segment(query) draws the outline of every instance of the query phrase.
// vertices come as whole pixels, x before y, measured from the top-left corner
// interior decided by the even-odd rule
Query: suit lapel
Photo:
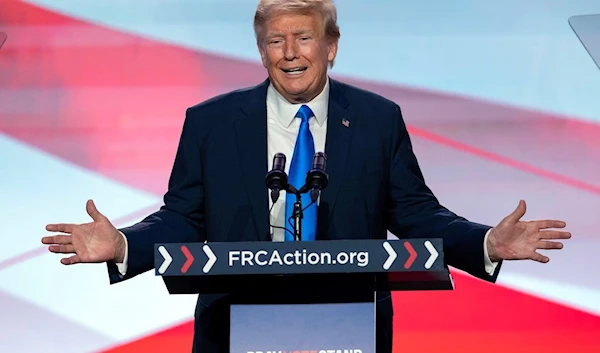
[[[330,93],[327,124],[327,133],[325,151],[327,158],[326,171],[329,176],[329,183],[326,189],[322,191],[321,200],[321,206],[319,212],[319,233],[322,237],[326,234],[328,227],[328,221],[335,204],[345,172],[352,136],[354,116],[350,110],[347,110],[349,104],[343,93],[343,88],[339,83],[334,80],[330,80]]]
[[[268,171],[267,150],[267,123],[266,96],[269,80],[266,80],[247,95],[241,105],[244,116],[236,121],[235,129],[238,153],[240,160],[242,177],[248,197],[252,206],[252,213],[257,228],[258,240],[263,241],[270,240],[268,220],[268,195],[265,183],[265,176]],[[344,176],[350,147],[355,116],[348,108],[349,104],[343,93],[343,87],[334,80],[330,80],[330,93],[327,124],[327,133],[325,151],[327,158],[326,172],[329,176],[329,182],[327,188],[322,192],[319,210],[319,234],[326,234],[330,217]]]
[[[255,88],[251,90],[250,94],[244,97],[245,101],[242,104],[242,110],[245,116],[236,121],[235,127],[238,152],[241,168],[242,177],[248,197],[252,206],[252,212],[256,226],[259,240],[266,241],[270,239],[268,223],[268,195],[265,183],[265,176],[268,170],[267,155],[267,126],[266,93],[268,85],[267,80]]]

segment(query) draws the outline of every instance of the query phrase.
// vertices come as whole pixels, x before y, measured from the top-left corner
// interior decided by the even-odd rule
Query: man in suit
[[[286,168],[291,180],[303,180],[315,151],[326,152],[329,182],[318,203],[306,210],[303,225],[305,240],[386,238],[388,230],[401,238],[442,237],[447,263],[482,279],[495,282],[502,260],[529,259],[547,263],[548,259],[535,251],[539,249],[560,249],[562,244],[553,240],[570,238],[569,232],[544,229],[565,227],[565,222],[549,220],[524,222],[519,219],[525,214],[525,204],[522,200],[515,210],[494,227],[471,222],[444,208],[424,182],[399,106],[383,97],[328,78],[328,68],[334,64],[340,35],[334,6],[331,0],[260,0],[255,17],[255,29],[259,51],[269,79],[255,86],[219,96],[188,109],[163,207],[136,225],[118,230],[88,200],[87,211],[94,221],[86,224],[54,224],[46,226],[48,231],[66,233],[41,239],[51,252],[75,254],[60,261],[67,265],[85,262],[107,262],[111,283],[124,281],[153,268],[154,243],[184,242],[289,241],[284,228],[291,214],[292,197],[282,197],[272,206],[263,180],[275,153],[283,153],[292,159]],[[228,352],[228,296],[211,296],[200,294],[197,306],[194,352]],[[392,307],[389,293],[382,293],[379,298],[377,317],[377,353],[392,352]]]

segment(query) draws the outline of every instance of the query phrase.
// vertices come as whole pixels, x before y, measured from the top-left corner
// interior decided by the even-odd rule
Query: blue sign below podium
[[[230,340],[230,353],[278,353],[282,352],[317,353],[341,352],[346,353],[375,353],[375,306],[373,302],[365,303],[305,304],[241,305],[231,305]]]

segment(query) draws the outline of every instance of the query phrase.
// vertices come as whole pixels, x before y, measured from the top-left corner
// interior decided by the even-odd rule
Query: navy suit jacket
[[[386,239],[388,230],[400,238],[443,237],[445,259],[448,264],[487,281],[495,281],[500,265],[491,277],[484,269],[484,237],[490,226],[471,222],[453,213],[441,205],[426,184],[411,145],[411,141],[398,105],[380,96],[332,79],[327,122],[326,152],[329,184],[322,193],[318,213],[317,239]],[[154,244],[170,242],[205,242],[269,241],[268,194],[264,180],[268,170],[267,151],[267,120],[266,97],[269,79],[256,86],[224,94],[190,108],[187,112],[163,207],[137,224],[120,230],[127,236],[129,246],[127,275],[120,279],[115,264],[108,264],[111,283],[123,281],[154,268]],[[349,121],[349,128],[340,122],[343,118]]]

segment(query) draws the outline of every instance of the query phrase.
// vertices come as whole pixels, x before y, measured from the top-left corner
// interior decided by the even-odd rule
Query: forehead
[[[267,35],[277,33],[285,34],[286,33],[311,32],[319,32],[321,28],[321,18],[319,14],[311,13],[279,13],[281,14],[276,14],[269,19],[265,24]]]

